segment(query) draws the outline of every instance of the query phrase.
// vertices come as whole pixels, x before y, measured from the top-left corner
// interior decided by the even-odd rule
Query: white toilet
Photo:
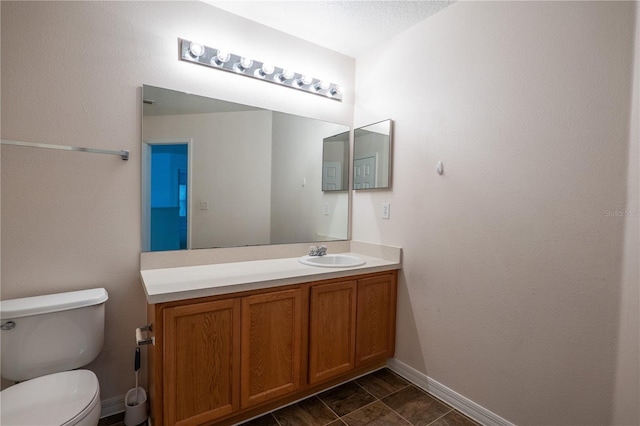
[[[1,351],[0,375],[5,379],[20,382],[0,392],[0,425],[62,425],[66,426],[81,425],[95,426],[99,421],[101,406],[98,378],[89,370],[72,370],[88,364],[94,360],[102,350],[104,335],[104,307],[109,295],[104,288],[93,289],[32,297],[0,301]]]

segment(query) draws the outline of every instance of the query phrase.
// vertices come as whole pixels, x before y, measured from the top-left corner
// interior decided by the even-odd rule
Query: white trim
[[[112,398],[101,400],[101,411],[100,418],[108,417],[125,411],[125,405],[124,403],[125,395],[120,395]]]
[[[464,414],[473,419],[486,426],[514,426],[514,424],[492,412],[460,394],[404,363],[394,358],[387,360],[387,367],[402,377],[445,402]]]

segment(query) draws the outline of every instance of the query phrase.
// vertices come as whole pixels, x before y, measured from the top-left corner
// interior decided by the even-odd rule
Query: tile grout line
[[[414,424],[399,413],[395,410],[389,406],[381,400],[380,401],[381,403],[388,408],[394,413],[404,420],[405,421],[410,425],[414,426]],[[397,392],[395,392],[393,393],[388,395],[388,396],[393,394]],[[406,388],[408,385],[403,388],[402,389]]]
[[[435,419],[427,425],[426,426],[432,425],[432,424],[441,419],[449,414],[454,411],[454,409],[450,409],[450,410],[441,416]]]
[[[374,401],[359,408],[351,412],[340,418],[341,421],[343,418],[363,409],[370,405],[375,404],[373,403],[379,402],[385,407],[386,407],[391,411],[397,415],[408,424],[413,426],[413,423],[409,421],[382,401],[382,399],[390,396],[412,385],[408,382],[406,385],[399,389],[395,391],[391,392],[384,396],[379,398],[374,395],[361,385],[355,381],[356,384],[375,399]],[[343,419],[344,424],[345,423]]]
[[[385,406],[404,420],[409,424],[413,426],[413,423],[411,422],[407,419],[402,416],[402,415],[392,408],[387,404],[380,398],[380,402]],[[405,389],[411,385],[410,383],[406,383],[408,384],[399,389],[395,391],[390,393],[384,397],[382,398],[386,398],[399,392]]]
[[[394,413],[399,416],[399,417],[405,421],[410,425],[414,426],[414,424],[410,421],[404,417],[399,413],[387,405],[383,403],[386,407],[387,407]]]
[[[275,412],[271,412],[269,413],[271,416],[275,421],[278,426],[282,426],[282,425],[276,416],[273,413]]]
[[[377,402],[383,402],[377,399],[376,400],[365,405],[351,412],[340,418],[341,421],[343,418],[362,410],[371,405],[376,403]],[[386,406],[387,405],[383,403],[383,405],[384,405]],[[348,423],[343,421],[343,422],[348,424]]]
[[[337,417],[336,419],[332,420],[324,425],[324,426],[328,425],[337,420],[341,420],[341,417],[321,398],[317,395],[314,396]]]
[[[428,426],[430,425],[454,411],[456,411],[452,407],[447,404],[442,404],[450,409],[449,411],[438,417],[431,422],[424,426]],[[414,424],[384,402],[381,397],[380,402],[383,404],[396,414],[401,418],[411,425],[415,425]],[[384,397],[385,398],[389,396],[397,393],[406,388],[413,386],[416,387],[412,383],[408,382],[408,384],[402,388]],[[438,398],[434,398],[436,401],[441,402]],[[428,392],[425,392],[426,395],[431,396]]]

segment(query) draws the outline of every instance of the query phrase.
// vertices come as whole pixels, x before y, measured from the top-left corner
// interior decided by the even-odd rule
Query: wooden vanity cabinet
[[[384,365],[387,358],[393,356],[395,339],[396,271],[385,272],[232,294],[149,305],[148,318],[154,325],[155,345],[148,348],[149,384],[152,423],[158,425],[232,424],[265,411],[317,392]]]

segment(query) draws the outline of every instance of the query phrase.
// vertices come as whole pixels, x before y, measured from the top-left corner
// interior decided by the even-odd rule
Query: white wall
[[[639,219],[640,211],[640,85],[640,9],[636,2],[635,27],[635,46],[632,103],[630,117],[629,149],[627,183],[627,203],[623,216],[614,216],[615,220],[625,220],[624,254],[620,295],[620,327],[618,335],[618,348],[616,370],[616,379],[613,397],[613,425],[633,425],[640,424],[640,270],[640,251],[638,241],[640,233]]]
[[[116,157],[2,146],[2,195],[2,299],[7,299],[104,285],[109,292],[105,348],[97,361],[90,366],[99,376],[102,399],[117,398],[133,386],[134,327],[144,324],[146,304],[139,278],[139,255],[141,247],[140,206],[141,86],[147,84],[345,124],[352,122],[354,60],[197,2],[1,2],[1,50],[2,138],[132,151],[128,163]],[[200,40],[207,45],[228,47],[234,51],[320,76],[346,85],[346,92],[342,103],[179,61],[177,37]]]
[[[616,417],[620,423],[637,424],[637,304],[637,217],[622,219],[606,216],[606,211],[634,209],[627,204],[627,182],[637,198],[637,130],[632,144],[635,148],[635,177],[627,176],[633,49],[634,2],[458,2],[357,59],[355,127],[391,117],[395,125],[393,190],[355,193],[353,203],[353,240],[403,246],[403,268],[399,286],[396,358],[511,422],[526,425],[603,425],[612,422],[616,370],[621,378],[617,388],[627,393],[627,408],[635,395],[636,414]],[[618,343],[624,260],[631,263],[624,293],[628,327]],[[391,220],[380,220],[381,203],[391,202]],[[636,362],[629,370],[617,370],[617,359],[624,359],[626,367]],[[438,159],[444,161],[444,176],[435,173]]]

